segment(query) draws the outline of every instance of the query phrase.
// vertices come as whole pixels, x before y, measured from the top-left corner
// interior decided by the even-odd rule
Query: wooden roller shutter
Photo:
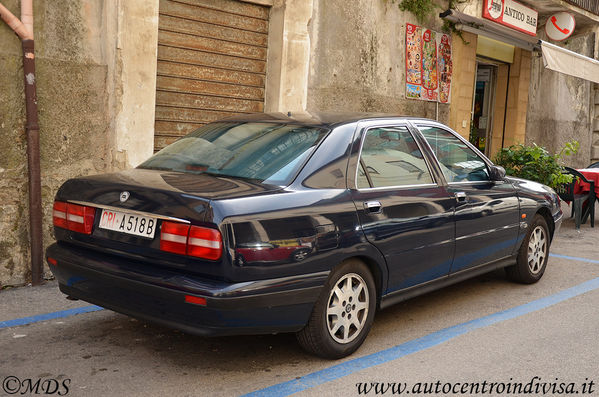
[[[268,7],[231,0],[160,0],[159,18],[155,136],[155,152],[203,124],[236,114],[263,111],[268,29]]]

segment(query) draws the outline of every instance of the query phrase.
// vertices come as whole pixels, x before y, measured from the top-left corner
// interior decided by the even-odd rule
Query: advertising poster
[[[450,103],[450,94],[452,69],[451,48],[451,39],[449,35],[437,32],[407,23],[406,28],[406,98],[416,99],[446,103]]]
[[[420,95],[422,80],[421,53],[422,51],[422,37],[421,28],[407,23],[406,28],[406,85],[407,83],[406,97],[414,99],[420,99]]]

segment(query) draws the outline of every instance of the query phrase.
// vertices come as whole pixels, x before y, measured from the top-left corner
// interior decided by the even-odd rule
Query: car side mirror
[[[490,179],[494,181],[502,181],[505,179],[506,173],[505,169],[500,166],[494,165],[490,167]]]

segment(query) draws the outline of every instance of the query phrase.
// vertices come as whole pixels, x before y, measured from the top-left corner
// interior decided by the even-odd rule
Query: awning
[[[484,36],[496,40],[504,42],[529,51],[540,50],[538,39],[534,37],[521,33],[517,31],[490,21],[472,16],[452,9],[450,9],[438,15],[456,24],[456,29]]]
[[[531,51],[537,51],[542,52],[544,66],[548,69],[597,83],[599,83],[599,61],[594,59],[516,31],[490,21],[459,12],[460,11],[450,9],[440,14],[440,17],[448,20],[456,24],[456,29],[469,32],[503,42]]]
[[[594,82],[599,84],[599,61],[544,41],[541,41],[541,46],[544,65],[548,69],[562,73]]]

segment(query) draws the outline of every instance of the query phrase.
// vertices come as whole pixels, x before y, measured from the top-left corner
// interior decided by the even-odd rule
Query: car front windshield
[[[183,137],[158,152],[138,167],[144,169],[154,169],[194,173],[204,173],[250,179],[267,184],[283,186],[289,184],[297,172],[328,131],[322,128],[295,124],[260,123],[256,122],[219,122],[206,125]]]

